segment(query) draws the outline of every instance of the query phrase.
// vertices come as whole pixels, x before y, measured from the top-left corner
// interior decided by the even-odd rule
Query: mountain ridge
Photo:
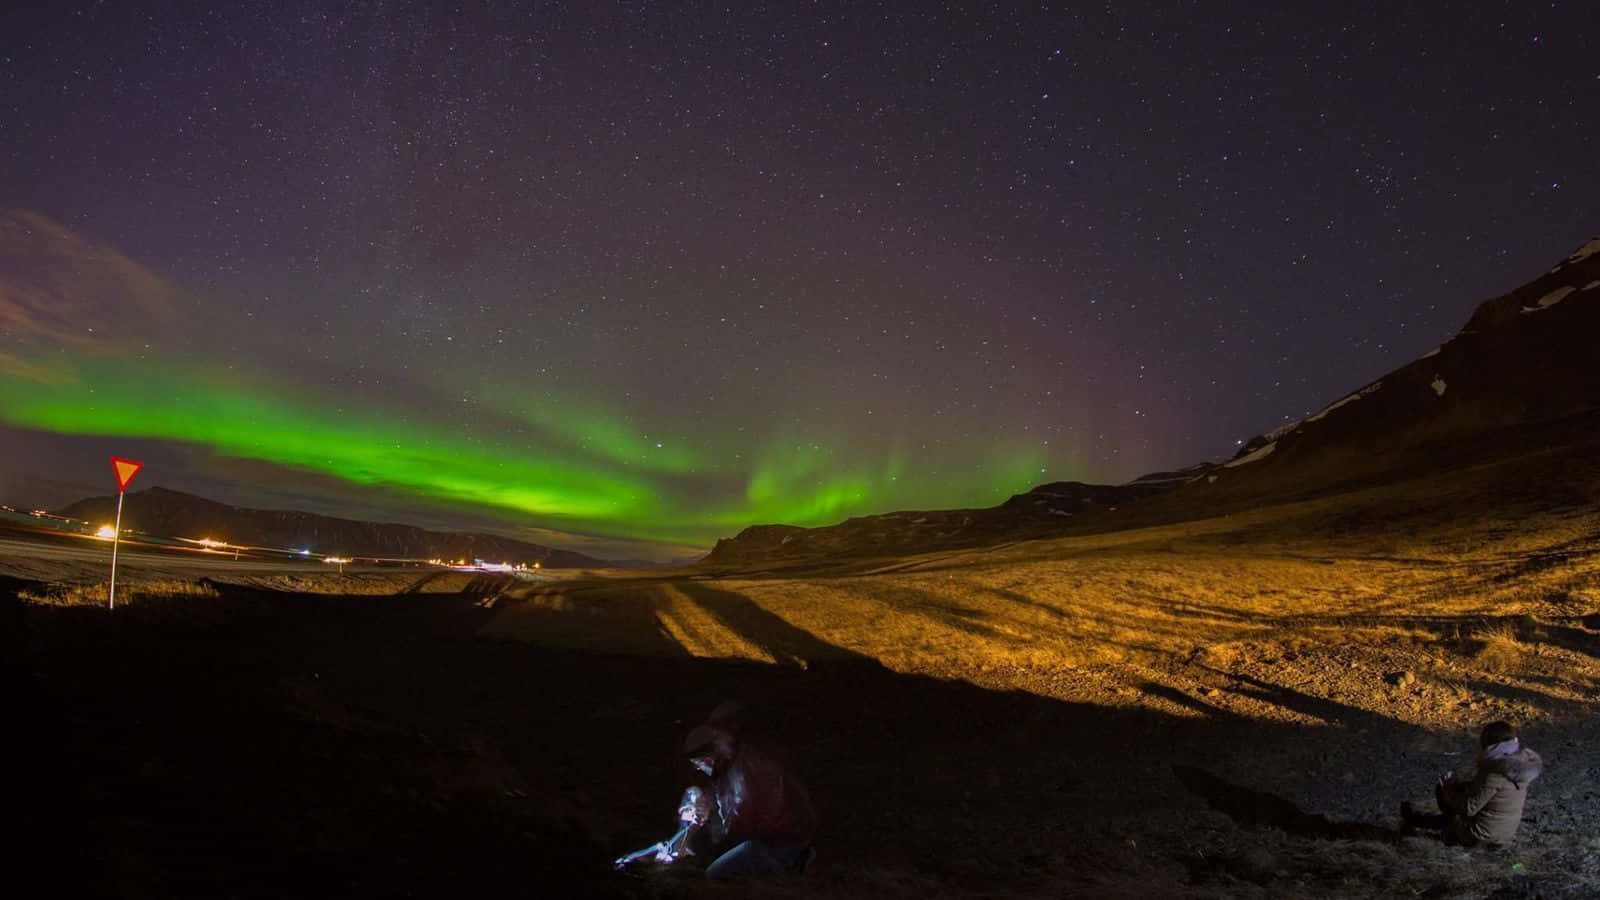
[[[1232,457],[1172,471],[1150,473],[1115,486],[1060,482],[1038,486],[985,509],[890,512],[815,528],[759,524],[718,542],[701,564],[736,565],[805,558],[912,552],[1047,536],[1085,527],[1123,527],[1113,515],[1141,511],[1138,521],[1184,518],[1270,499],[1380,481],[1430,466],[1458,465],[1475,453],[1522,452],[1541,427],[1600,409],[1600,367],[1589,365],[1588,335],[1600,332],[1600,238],[1595,236],[1543,274],[1509,292],[1480,302],[1462,328],[1441,346],[1340,397],[1307,417],[1269,429],[1244,442]]]
[[[269,510],[235,506],[159,486],[131,493],[123,515],[124,528],[175,537],[210,537],[236,544],[309,549],[320,555],[423,559],[483,559],[496,562],[538,563],[545,568],[602,567],[616,564],[580,553],[486,533],[433,531],[413,525],[356,520],[292,510]],[[61,515],[92,521],[110,521],[117,501],[113,495],[81,499],[57,511]]]

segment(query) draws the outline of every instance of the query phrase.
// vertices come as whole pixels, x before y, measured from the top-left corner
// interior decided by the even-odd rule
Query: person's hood
[[[1524,787],[1539,777],[1544,769],[1541,757],[1530,748],[1524,746],[1515,752],[1500,758],[1482,762],[1483,770],[1500,774],[1520,787]]]
[[[713,709],[705,722],[691,730],[683,742],[683,752],[691,754],[709,749],[714,750],[722,759],[732,759],[739,736],[739,718],[744,707],[736,701],[726,700]]]
[[[682,748],[685,753],[691,755],[709,750],[714,752],[719,758],[729,759],[733,756],[736,743],[736,734],[730,729],[712,724],[703,724],[691,730],[684,740]]]

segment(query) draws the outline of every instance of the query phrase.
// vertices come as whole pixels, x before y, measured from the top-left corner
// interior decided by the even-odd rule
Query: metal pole
[[[122,510],[124,491],[119,492],[116,516],[114,528],[113,551],[111,566],[111,576],[108,608],[114,610],[115,606],[115,585],[117,556],[120,539],[120,521]]]

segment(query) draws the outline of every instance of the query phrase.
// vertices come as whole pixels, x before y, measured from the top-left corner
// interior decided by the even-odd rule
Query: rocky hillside
[[[1313,415],[1251,438],[1230,460],[1145,476],[1123,485],[1046,484],[989,509],[893,513],[855,518],[836,525],[810,529],[776,525],[755,526],[717,544],[704,562],[714,565],[745,565],[796,559],[911,552],[1190,518],[1246,505],[1398,479],[1537,448],[1543,440],[1594,436],[1600,402],[1600,368],[1592,360],[1593,335],[1600,334],[1600,240],[1597,236],[1536,280],[1481,304],[1457,336],[1430,353],[1333,401]]]
[[[474,559],[541,564],[551,568],[605,566],[606,562],[582,554],[488,534],[435,532],[409,525],[358,521],[294,511],[263,510],[235,507],[177,491],[156,487],[128,494],[123,519],[124,527],[157,535],[190,538],[210,537],[236,544],[281,548],[308,548],[315,553],[379,558],[440,559]],[[94,522],[110,521],[115,511],[116,497],[97,497],[81,500],[59,511],[62,515]]]
[[[1479,306],[1463,329],[1443,346],[1331,403],[1315,414],[1251,439],[1220,475],[1277,481],[1304,477],[1333,463],[1348,472],[1388,469],[1385,455],[1430,446],[1443,450],[1448,443],[1499,430],[1537,426],[1600,407],[1600,369],[1592,361],[1593,334],[1600,333],[1600,238],[1595,238],[1536,280]]]

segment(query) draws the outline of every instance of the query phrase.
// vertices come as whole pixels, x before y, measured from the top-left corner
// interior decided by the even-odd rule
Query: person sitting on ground
[[[743,738],[738,720],[739,706],[725,702],[702,724],[687,734],[683,747],[692,766],[703,775],[711,813],[705,827],[709,855],[715,857],[705,872],[711,880],[725,881],[803,871],[815,855],[812,846],[818,818],[805,785],[770,747]]]
[[[1438,780],[1435,792],[1440,814],[1426,815],[1416,812],[1408,801],[1402,804],[1402,817],[1408,830],[1419,827],[1443,830],[1447,840],[1469,847],[1482,843],[1501,845],[1512,843],[1522,818],[1528,787],[1542,773],[1543,763],[1537,752],[1523,746],[1513,726],[1503,720],[1485,725],[1480,737],[1480,751],[1474,776],[1469,780],[1456,779],[1454,772],[1447,773]]]

